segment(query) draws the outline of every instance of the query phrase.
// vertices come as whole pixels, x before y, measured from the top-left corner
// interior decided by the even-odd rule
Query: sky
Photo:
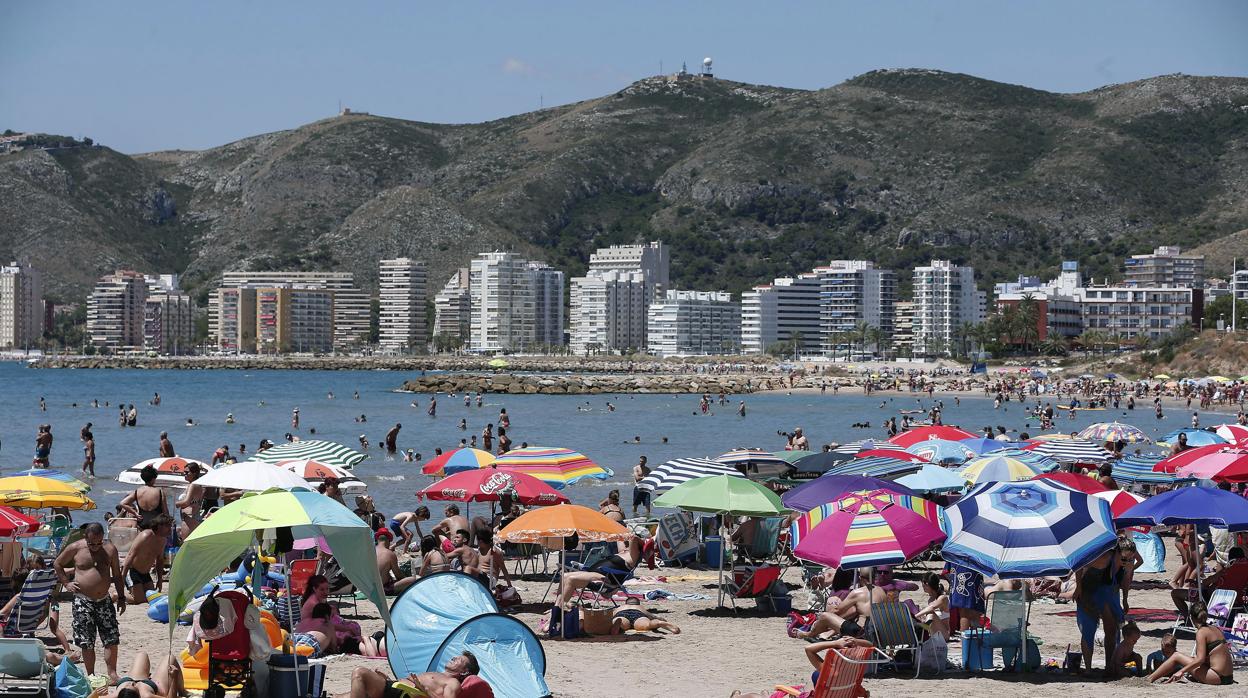
[[[665,2],[489,1],[436,2],[283,0],[206,2],[3,0],[0,9],[0,128],[85,137],[125,152],[212,147],[255,134],[290,128],[336,114],[340,103],[357,111],[429,122],[477,122],[610,94],[641,78],[713,57],[716,75],[733,80],[808,89],[825,88],[872,69],[909,67],[940,69],[1059,92],[1076,92],[1162,74],[1248,76],[1248,0],[1061,0],[929,1],[878,0]]]

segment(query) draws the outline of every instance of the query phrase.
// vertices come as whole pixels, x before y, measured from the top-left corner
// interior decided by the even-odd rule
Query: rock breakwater
[[[524,394],[546,394],[679,393],[742,394],[782,388],[781,379],[777,377],[736,374],[633,374],[621,375],[545,374],[533,375],[502,373],[457,373],[424,376],[406,381],[401,390],[420,393],[462,393],[466,392]]]

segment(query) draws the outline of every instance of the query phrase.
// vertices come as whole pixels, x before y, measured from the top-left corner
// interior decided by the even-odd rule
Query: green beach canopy
[[[174,561],[169,588],[169,618],[176,619],[203,586],[266,534],[266,529],[290,527],[293,539],[323,537],[349,580],[376,605],[384,621],[389,624],[389,610],[377,567],[373,533],[366,523],[348,509],[329,497],[303,488],[296,488],[289,491],[271,490],[257,494],[246,494],[212,514],[186,539]],[[178,624],[170,622],[171,637]]]
[[[326,464],[348,469],[366,459],[366,455],[336,442],[320,440],[302,440],[279,445],[253,454],[251,459],[279,465],[285,461],[302,460],[313,460]]]
[[[657,507],[668,507],[707,513],[760,517],[778,516],[789,512],[781,501],[779,496],[762,484],[739,477],[716,475],[696,478],[678,485],[654,500],[653,505]]]

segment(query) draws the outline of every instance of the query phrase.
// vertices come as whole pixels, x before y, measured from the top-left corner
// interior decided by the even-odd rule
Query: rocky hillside
[[[874,71],[825,90],[802,91],[715,80],[672,83],[652,77],[603,98],[480,124],[448,126],[361,115],[334,118],[201,151],[123,155],[105,148],[25,152],[0,156],[0,257],[28,258],[46,269],[53,289],[68,298],[81,294],[95,275],[119,266],[183,271],[201,289],[224,269],[333,268],[353,271],[371,285],[378,257],[408,255],[429,260],[433,286],[479,250],[516,249],[578,273],[597,245],[661,238],[674,246],[674,275],[683,286],[735,290],[840,256],[864,255],[900,269],[936,255],[975,263],[988,283],[1019,273],[1052,273],[1062,258],[1080,258],[1095,275],[1115,274],[1123,255],[1166,242],[1195,246],[1248,227],[1248,79],[1167,76],[1065,96],[933,70]]]

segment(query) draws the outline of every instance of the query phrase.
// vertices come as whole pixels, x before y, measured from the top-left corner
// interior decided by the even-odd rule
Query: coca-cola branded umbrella
[[[417,493],[417,497],[433,500],[470,502],[499,501],[503,493],[510,491],[514,500],[525,505],[545,506],[569,502],[568,498],[537,478],[521,473],[502,471],[491,468],[484,468],[460,472],[433,483]]]

